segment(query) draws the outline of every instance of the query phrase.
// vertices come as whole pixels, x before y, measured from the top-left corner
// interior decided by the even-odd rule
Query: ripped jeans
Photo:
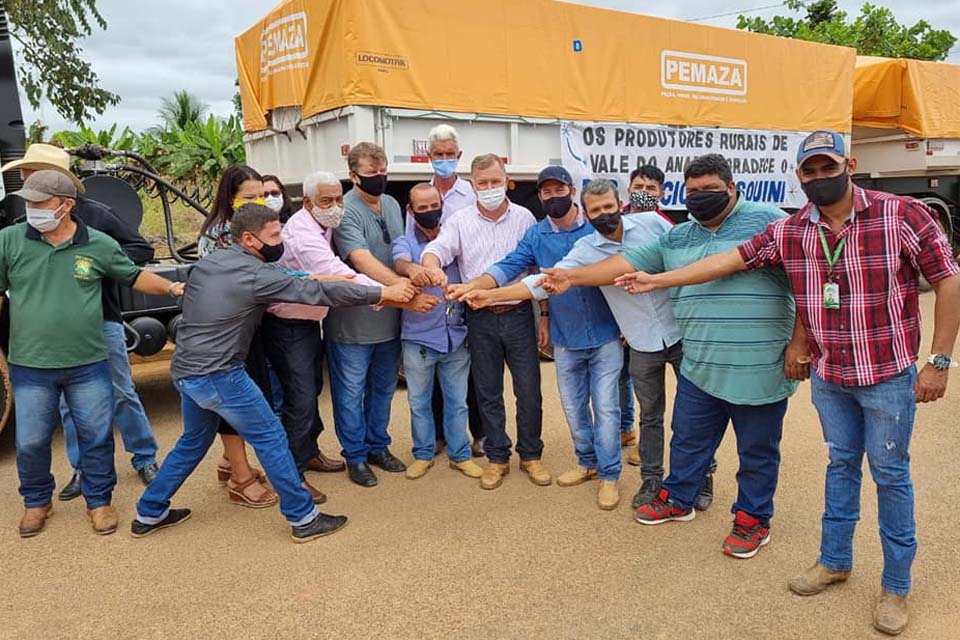
[[[894,377],[874,385],[860,387],[844,386],[824,381],[811,369],[812,399],[819,414],[829,455],[825,487],[825,507],[822,519],[822,536],[819,562],[827,568],[846,572],[852,568],[854,529],[859,518],[863,457],[865,452],[877,490],[880,535],[884,559],[882,586],[885,591],[898,595],[907,595],[911,585],[911,566],[917,550],[914,516],[914,495],[909,462],[909,449],[916,407],[914,398],[915,366],[911,366]]]

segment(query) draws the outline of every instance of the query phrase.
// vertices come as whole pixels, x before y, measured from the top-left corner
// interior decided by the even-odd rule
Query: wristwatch
[[[960,365],[957,361],[952,360],[951,356],[944,354],[931,354],[928,358],[927,362],[939,370],[946,370]]]

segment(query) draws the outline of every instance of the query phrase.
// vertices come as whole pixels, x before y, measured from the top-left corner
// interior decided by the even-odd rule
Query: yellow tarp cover
[[[858,56],[856,62],[853,111],[853,126],[899,129],[924,138],[960,138],[960,65],[914,60]]]
[[[278,107],[301,106],[302,118],[349,104],[530,117],[803,131],[821,128],[850,131],[855,50],[547,0],[285,0],[236,40],[236,54],[246,131],[262,130],[268,126],[267,113]]]

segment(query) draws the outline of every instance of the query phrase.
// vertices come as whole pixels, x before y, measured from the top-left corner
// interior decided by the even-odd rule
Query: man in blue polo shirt
[[[465,341],[467,333],[462,304],[450,303],[444,305],[438,304],[424,313],[411,308],[402,311],[402,355],[411,415],[414,463],[407,468],[406,478],[419,479],[433,466],[439,430],[444,437],[450,466],[473,478],[481,478],[482,468],[471,460],[471,448],[467,433],[468,412],[467,403],[468,382],[471,360]],[[430,183],[420,183],[411,188],[407,210],[415,225],[393,243],[394,270],[400,275],[408,278],[415,284],[426,285],[429,281],[424,267],[419,264],[424,247],[439,235],[443,210],[443,202],[439,189]],[[439,387],[443,397],[442,423],[436,426],[432,405],[435,378],[439,380]],[[461,283],[458,263],[453,262],[444,269],[449,283]],[[442,294],[439,287],[425,287],[423,293],[438,300]]]
[[[734,524],[722,547],[724,553],[737,558],[751,558],[768,542],[780,461],[779,446],[788,397],[794,393],[797,384],[785,378],[784,353],[791,341],[804,341],[804,334],[795,332],[795,304],[782,269],[733,275],[708,284],[678,287],[671,290],[674,312],[685,342],[673,414],[673,435],[670,447],[670,472],[656,498],[636,510],[636,521],[646,525],[693,520],[696,497],[729,422],[733,422],[740,462]],[[687,210],[692,219],[669,230],[654,241],[638,247],[625,247],[621,253],[592,266],[567,271],[549,269],[544,288],[552,293],[566,291],[569,287],[612,284],[617,277],[638,270],[655,273],[682,267],[703,257],[728,250],[749,239],[786,214],[773,206],[746,201],[736,188],[728,162],[718,154],[707,154],[692,161],[684,171]]]
[[[562,406],[571,431],[579,463],[578,468],[560,475],[558,485],[574,486],[599,476],[598,506],[607,511],[619,505],[619,478],[621,471],[619,377],[623,362],[623,352],[619,340],[620,331],[602,294],[596,287],[577,287],[551,301],[549,328],[554,354]],[[522,281],[508,287],[503,285],[537,268],[552,267],[565,256],[579,239],[593,232],[574,200],[576,190],[569,172],[561,166],[549,166],[538,175],[539,194],[546,217],[528,230],[514,251],[488,269],[484,276],[474,281],[469,291],[455,291],[456,295],[478,309],[497,302],[533,298],[532,293]]]

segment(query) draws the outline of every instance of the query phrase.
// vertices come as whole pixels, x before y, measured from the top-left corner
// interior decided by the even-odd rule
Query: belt
[[[510,312],[518,309],[521,307],[521,303],[517,303],[513,304],[504,304],[491,306],[484,309],[498,315]]]

